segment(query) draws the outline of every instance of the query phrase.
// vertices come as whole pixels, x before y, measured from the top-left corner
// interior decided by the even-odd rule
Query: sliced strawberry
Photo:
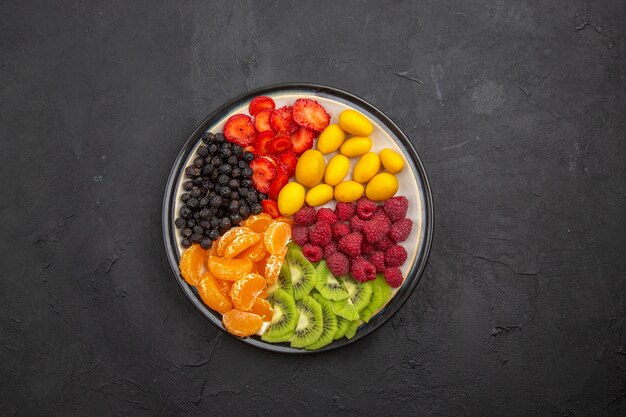
[[[284,106],[284,107],[274,110],[270,116],[270,124],[272,128],[275,132],[284,132],[290,134],[294,132],[298,129],[298,125],[294,120],[292,114],[292,106]]]
[[[289,152],[281,153],[278,157],[280,161],[284,164],[286,168],[286,172],[289,177],[291,177],[294,175],[296,166],[297,164],[297,158],[293,153]]]
[[[265,96],[257,96],[250,102],[249,107],[249,111],[250,115],[254,116],[263,110],[268,109],[273,110],[275,107],[275,103],[272,98]]]
[[[224,135],[228,141],[238,144],[244,147],[252,144],[255,138],[256,132],[252,120],[249,116],[242,114],[235,114],[228,119],[224,126]]]
[[[293,107],[293,119],[298,125],[320,132],[324,130],[329,124],[330,120],[330,116],[322,106],[317,101],[309,99],[297,99]]]
[[[272,200],[277,200],[280,191],[289,181],[289,176],[284,172],[278,175],[271,181],[268,193],[269,198],[274,199]]]
[[[254,154],[256,152],[254,147],[252,146],[248,146],[243,148],[243,152],[250,152]]]
[[[302,154],[305,151],[312,148],[314,138],[318,135],[315,131],[308,129],[304,127],[300,127],[296,132],[291,135],[291,141],[293,145],[291,151],[298,155]]]
[[[268,200],[261,200],[261,205],[263,209],[263,211],[275,218],[279,217],[280,215],[276,201]]]
[[[255,115],[254,124],[257,132],[272,131],[270,123],[270,115],[274,111],[270,109],[262,110]]]
[[[250,162],[249,166],[253,171],[252,179],[254,187],[259,191],[263,193],[267,193],[269,191],[270,183],[276,176],[277,173],[276,168],[271,162],[266,159],[262,158],[256,158]]]
[[[276,136],[268,145],[268,152],[272,154],[279,154],[286,151],[290,150],[293,146],[289,136]]]
[[[274,133],[270,131],[265,131],[257,134],[254,146],[255,148],[255,156],[259,156],[266,155],[268,151],[267,147],[274,137]]]

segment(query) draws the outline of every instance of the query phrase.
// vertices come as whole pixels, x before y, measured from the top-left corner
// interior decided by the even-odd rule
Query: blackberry
[[[230,179],[227,175],[226,175],[223,174],[218,177],[218,183],[221,185],[226,185]]]
[[[190,191],[193,187],[193,182],[190,180],[188,180],[183,183],[183,187],[185,191]]]
[[[197,198],[201,195],[201,191],[200,191],[199,187],[193,187],[189,194],[191,198]]]
[[[197,233],[193,233],[189,239],[192,243],[199,243],[202,241],[203,237],[202,235]]]
[[[200,245],[203,249],[207,250],[211,248],[212,246],[212,240],[208,238],[204,238],[200,243]]]
[[[219,169],[220,173],[223,174],[227,175],[231,174],[232,170],[232,168],[230,165],[226,164],[221,164],[218,169]]]
[[[189,208],[194,209],[198,208],[199,204],[199,200],[196,198],[192,198],[194,197],[190,198],[189,199],[186,204]]]
[[[198,148],[197,152],[197,156],[198,155],[201,157],[206,157],[209,153],[209,151],[207,147],[203,145],[202,145]]]
[[[260,214],[262,211],[262,207],[260,204],[256,203],[254,204],[252,204],[250,209],[252,214]]]
[[[253,173],[253,171],[250,167],[246,167],[241,170],[241,175],[245,178],[251,178]]]
[[[181,242],[181,246],[186,249],[187,247],[188,249],[191,245],[191,242],[187,239],[182,239]]]
[[[201,220],[202,219],[206,219],[209,218],[211,214],[208,208],[206,208],[206,207],[199,211]]]
[[[243,160],[247,162],[251,162],[254,158],[254,155],[250,152],[247,151],[243,153]]]
[[[190,237],[193,234],[192,229],[188,228],[183,228],[181,231],[181,235],[185,237],[186,238]]]
[[[191,209],[185,205],[183,205],[180,209],[180,216],[184,218],[189,218],[191,217],[193,213]]]
[[[178,217],[175,221],[175,226],[180,229],[181,228],[184,226],[185,226],[186,222],[184,218]]]

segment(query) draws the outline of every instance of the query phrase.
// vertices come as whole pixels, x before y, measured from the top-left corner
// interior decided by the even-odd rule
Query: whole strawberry
[[[338,249],[352,259],[357,258],[361,253],[361,247],[363,240],[363,235],[358,232],[353,232],[341,238],[338,243]]]

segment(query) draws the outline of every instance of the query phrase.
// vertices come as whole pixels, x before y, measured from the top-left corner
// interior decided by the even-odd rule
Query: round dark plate
[[[188,299],[201,314],[215,326],[235,339],[258,348],[275,352],[301,354],[323,352],[351,344],[371,333],[392,317],[406,301],[413,291],[420,279],[427,261],[432,241],[434,213],[430,185],[423,165],[411,142],[395,123],[373,105],[354,95],[335,88],[321,85],[302,83],[292,83],[269,86],[245,93],[228,102],[209,115],[195,130],[185,143],[174,163],[166,185],[162,216],[162,226],[167,257],[177,282]],[[346,105],[360,112],[372,120],[386,140],[388,135],[403,154],[407,163],[404,172],[410,172],[412,191],[416,191],[417,195],[408,197],[417,201],[418,208],[410,206],[409,215],[415,223],[414,229],[419,228],[419,234],[414,230],[408,241],[411,247],[404,245],[410,255],[403,271],[406,275],[405,281],[385,307],[381,310],[366,324],[361,325],[352,339],[343,338],[315,351],[291,348],[288,344],[278,344],[266,343],[258,337],[239,338],[228,333],[223,327],[220,314],[213,311],[203,303],[194,287],[189,285],[182,279],[178,265],[181,251],[178,242],[177,230],[174,225],[183,172],[188,160],[199,144],[202,133],[208,130],[221,131],[224,121],[232,114],[246,111],[248,102],[256,96],[263,95],[275,98],[279,107],[281,96],[293,94],[299,96],[308,95],[320,100],[325,107],[331,102],[340,107]],[[403,182],[400,178],[401,190]]]

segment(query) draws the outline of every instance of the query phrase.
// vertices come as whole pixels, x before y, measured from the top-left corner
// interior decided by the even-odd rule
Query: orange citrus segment
[[[200,296],[204,303],[212,309],[217,311],[223,314],[232,309],[233,305],[229,297],[222,292],[218,281],[212,274],[206,272],[197,287]]]
[[[266,285],[265,279],[260,275],[252,273],[240,279],[233,284],[230,294],[233,304],[238,309],[244,311],[250,310],[256,299]]]
[[[267,299],[268,295],[268,287],[266,284],[266,286],[261,292],[258,296],[257,299]]]
[[[217,243],[216,250],[218,256],[224,256],[225,250],[236,237],[245,234],[250,234],[254,232],[251,229],[246,227],[235,227],[230,229],[219,238],[216,242]]]
[[[229,281],[218,279],[218,286],[223,294],[230,299],[230,291],[232,287],[233,283],[233,281]]]
[[[207,263],[209,269],[212,274],[219,279],[231,281],[235,281],[247,275],[252,270],[252,262],[246,259],[231,259],[221,258],[213,256],[209,256]]]
[[[270,303],[265,299],[261,298],[257,298],[254,303],[250,311],[251,312],[256,314],[260,316],[263,321],[267,322],[271,321],[273,314],[273,309]]]
[[[224,252],[224,257],[229,258],[236,256],[256,243],[261,239],[261,235],[256,233],[251,233],[249,234],[241,234],[234,238]]]
[[[274,255],[278,254],[285,248],[287,243],[291,237],[291,228],[289,224],[279,221],[274,221],[268,225],[264,234],[264,243],[268,252]]]
[[[267,260],[265,267],[264,273],[266,282],[268,286],[276,283],[287,251],[285,246],[280,253],[276,255],[271,255]]]
[[[200,282],[205,271],[204,261],[206,256],[206,251],[197,244],[194,244],[185,250],[181,258],[179,266],[181,274],[185,281],[191,285],[196,285]]]
[[[257,262],[264,258],[267,253],[264,243],[260,238],[261,235],[257,235],[260,239],[254,244],[246,249],[237,256],[242,259],[248,259],[252,262]]]
[[[261,329],[263,322],[259,315],[234,309],[225,313],[222,319],[224,327],[232,334],[240,337],[244,337],[252,335],[256,333]]]
[[[287,224],[291,226],[294,224],[293,219],[285,217],[279,217],[273,220],[277,222],[282,222]]]
[[[266,213],[261,213],[257,215],[252,215],[242,222],[242,226],[248,227],[254,231],[258,233],[262,233],[265,229],[268,224],[272,221],[272,217]]]

